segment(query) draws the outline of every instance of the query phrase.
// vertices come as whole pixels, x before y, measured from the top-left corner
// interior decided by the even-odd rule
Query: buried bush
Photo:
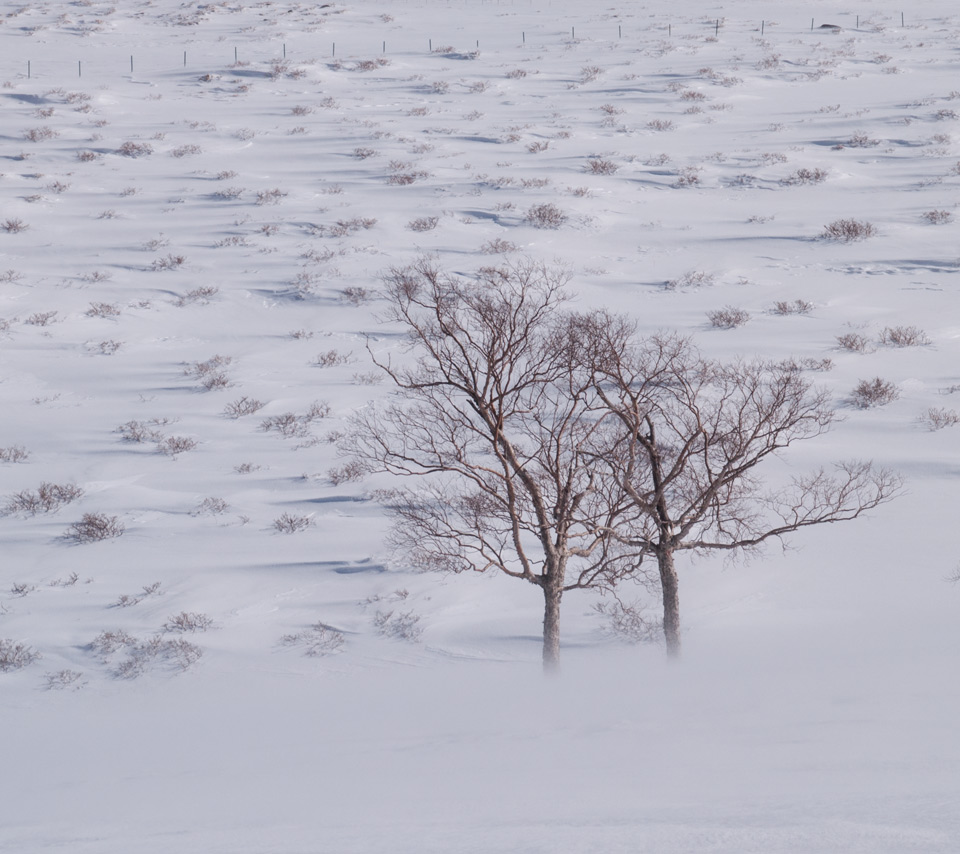
[[[873,236],[877,233],[875,226],[869,222],[853,219],[838,219],[826,225],[820,235],[821,239],[829,240],[846,243],[864,240]]]
[[[72,524],[65,533],[65,538],[79,544],[90,543],[120,537],[125,531],[125,525],[115,516],[111,516],[101,513],[87,513],[82,516],[81,520]]]

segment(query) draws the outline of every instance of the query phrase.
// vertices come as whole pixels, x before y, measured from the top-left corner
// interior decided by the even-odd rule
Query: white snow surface
[[[960,852],[960,590],[946,581],[959,565],[960,425],[928,430],[924,413],[960,411],[960,53],[960,10],[944,0],[847,8],[825,1],[776,8],[750,0],[690,4],[361,0],[331,3],[0,2],[0,450],[25,449],[26,459],[0,463],[2,502],[45,482],[82,487],[82,497],[51,512],[0,517],[0,638],[43,657],[0,675],[0,850],[5,852],[204,853],[657,852]],[[524,255],[570,269],[576,307],[627,312],[645,332],[675,329],[715,356],[833,360],[817,377],[846,416],[834,431],[785,455],[784,472],[866,457],[905,476],[906,494],[854,523],[809,530],[743,566],[707,558],[680,566],[686,657],[671,666],[658,646],[627,646],[606,634],[591,592],[564,598],[562,674],[546,681],[540,671],[541,592],[510,578],[415,575],[383,545],[388,520],[362,480],[337,483],[335,435],[352,411],[388,394],[366,352],[405,359],[399,330],[377,320],[380,276],[423,252],[454,273]],[[90,645],[103,631],[186,640],[203,652],[186,670],[164,656],[122,679],[123,651],[100,655]],[[78,546],[62,536],[86,512],[118,517],[123,536]],[[343,649],[322,657],[282,640],[320,622],[344,633]],[[897,385],[897,401],[864,411],[848,403],[854,385],[877,376]],[[117,432],[130,422],[197,445],[172,456]],[[847,245],[818,238],[827,224],[844,217],[872,223],[876,236]],[[418,619],[419,640],[383,636],[374,620],[388,611]],[[549,202],[569,217],[558,230],[535,229],[523,219],[530,206]],[[928,343],[901,348],[879,342],[884,328],[922,329]],[[750,313],[741,328],[713,329],[706,314],[728,305]],[[210,628],[180,635],[163,628],[180,613],[208,615]],[[307,530],[284,535],[272,525],[285,513],[311,519]],[[300,418],[289,439],[261,422],[288,412]],[[224,408],[244,397],[262,402],[259,412],[229,419]],[[775,303],[808,301],[806,314],[777,315]],[[844,334],[863,335],[865,353],[838,347]],[[615,174],[591,174],[589,159],[611,161]],[[495,240],[516,244],[514,254],[490,254]],[[329,405],[326,417],[305,418],[315,401]],[[217,372],[227,387],[202,387]]]

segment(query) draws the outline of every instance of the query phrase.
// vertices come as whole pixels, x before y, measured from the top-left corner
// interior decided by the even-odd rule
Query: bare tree
[[[759,469],[795,442],[818,437],[830,429],[836,417],[826,392],[815,388],[797,370],[760,361],[717,362],[703,357],[688,339],[666,334],[639,340],[623,321],[601,313],[590,318],[597,344],[593,364],[597,394],[621,427],[597,461],[627,494],[637,513],[631,527],[613,530],[614,537],[656,558],[663,598],[663,626],[668,655],[679,656],[681,648],[679,580],[674,556],[680,551],[749,550],[809,526],[853,519],[898,495],[902,481],[896,473],[859,461],[838,463],[831,472],[821,469],[795,477],[785,488],[769,489]]]
[[[373,356],[397,388],[393,403],[359,411],[343,450],[369,470],[418,479],[416,487],[389,491],[389,509],[397,517],[391,540],[421,569],[447,572],[496,571],[540,587],[544,598],[543,661],[547,671],[559,664],[560,604],[565,591],[609,583],[637,562],[610,534],[629,507],[616,480],[595,476],[594,438],[610,413],[596,413],[592,379],[579,354],[588,325],[564,310],[566,274],[531,260],[482,269],[472,278],[447,275],[426,258],[410,266],[391,269],[385,278],[386,319],[405,328],[416,360],[401,367]]]

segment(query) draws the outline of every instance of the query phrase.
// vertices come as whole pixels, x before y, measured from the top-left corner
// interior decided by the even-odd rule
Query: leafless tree
[[[796,441],[816,438],[830,429],[836,417],[826,392],[814,388],[797,369],[756,361],[717,362],[703,357],[688,339],[666,334],[639,340],[626,322],[602,313],[590,319],[598,346],[593,355],[597,394],[619,423],[621,429],[597,461],[627,494],[638,514],[630,527],[613,531],[616,538],[656,558],[662,592],[664,635],[669,656],[681,654],[679,580],[674,556],[681,551],[705,552],[711,550],[746,551],[809,526],[854,519],[896,496],[902,482],[897,474],[861,461],[838,463],[832,471],[821,469],[797,476],[784,488],[771,489],[759,470]]]
[[[416,479],[416,487],[391,491],[385,496],[396,521],[391,540],[419,569],[446,572],[497,571],[540,587],[544,598],[543,661],[547,671],[559,664],[560,604],[565,591],[609,583],[637,562],[609,533],[628,509],[613,478],[595,477],[594,437],[610,414],[596,412],[592,379],[578,355],[586,326],[564,309],[567,274],[531,260],[481,269],[473,278],[445,274],[429,259],[421,259],[410,266],[391,269],[385,277],[386,320],[405,329],[415,360],[400,366],[373,356],[397,388],[393,403],[367,408],[356,415],[343,451],[370,470]]]

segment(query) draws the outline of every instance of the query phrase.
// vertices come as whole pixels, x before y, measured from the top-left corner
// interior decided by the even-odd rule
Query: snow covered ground
[[[946,581],[959,564],[960,425],[929,429],[960,411],[960,54],[960,14],[944,0],[848,9],[820,0],[790,10],[746,0],[692,6],[550,2],[175,3],[159,0],[115,7],[89,3],[0,4],[0,463],[3,504],[48,482],[83,491],[0,517],[0,638],[32,663],[0,673],[0,850],[15,852],[743,852],[954,852],[960,849],[960,591]],[[382,544],[388,522],[361,482],[341,480],[333,437],[353,409],[388,393],[365,352],[400,353],[397,330],[377,322],[379,276],[428,252],[459,273],[522,254],[570,267],[577,304],[627,312],[646,330],[680,330],[713,355],[808,359],[847,417],[833,432],[787,457],[797,470],[848,457],[871,458],[904,474],[907,494],[856,523],[809,531],[743,567],[707,558],[681,568],[686,659],[668,667],[659,647],[628,647],[609,637],[588,593],[564,598],[562,678],[540,677],[540,591],[505,578],[413,575]],[[76,545],[62,536],[87,513],[117,518],[123,536]],[[886,406],[858,410],[848,399],[860,379],[891,381],[900,395]],[[875,236],[846,244],[819,237],[838,218],[871,223]],[[344,634],[335,655],[307,656],[318,621]],[[555,204],[567,219],[557,230],[533,228],[525,214],[539,204]],[[707,314],[730,306],[749,314],[744,326],[719,330]],[[919,330],[915,346],[892,346],[889,330]],[[309,527],[286,535],[274,523],[304,517]],[[183,614],[210,627],[176,632]]]

